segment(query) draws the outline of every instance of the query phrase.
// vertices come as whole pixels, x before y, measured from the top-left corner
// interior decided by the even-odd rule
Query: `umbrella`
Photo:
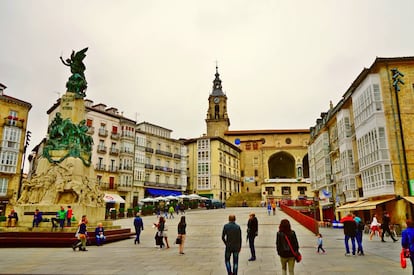
[[[167,201],[168,199],[164,197],[160,196],[153,199],[156,201]]]
[[[201,195],[200,197],[198,194],[191,194],[188,196],[190,200],[191,198],[192,200],[197,199],[201,199]]]
[[[189,199],[189,196],[185,195],[179,195],[178,198],[183,199]]]
[[[177,200],[180,198],[170,195],[166,197],[166,199],[171,200]]]
[[[139,201],[146,203],[144,202],[155,202],[155,199],[148,197],[146,198],[145,198]]]

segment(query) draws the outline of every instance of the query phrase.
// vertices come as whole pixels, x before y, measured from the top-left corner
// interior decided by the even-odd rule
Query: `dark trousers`
[[[358,230],[356,234],[357,250],[358,253],[364,254],[363,250],[362,241],[363,235],[363,231],[359,230]]]
[[[228,275],[229,274],[237,275],[238,267],[239,252],[234,251],[230,251],[230,250],[226,248],[225,255],[225,263]],[[230,262],[231,254],[233,254],[233,271],[232,271]]]
[[[322,246],[322,244],[319,244],[317,250],[318,254],[320,250],[324,253],[325,253],[325,251]]]
[[[384,236],[386,232],[387,232],[392,239],[393,241],[397,241],[396,240],[390,230],[389,226],[388,225],[386,226],[382,226],[382,234],[381,238],[383,242],[384,240]]]
[[[256,236],[251,236],[249,235],[248,237],[250,250],[251,252],[251,258],[256,259],[255,248],[254,244],[254,240]]]
[[[136,234],[135,243],[136,241],[139,245],[140,241],[140,237],[141,231],[140,229],[137,230],[136,228]]]
[[[346,253],[350,254],[349,243],[349,239],[351,239],[352,249],[352,253],[354,256],[356,251],[355,242],[355,238],[353,235],[352,237],[347,235],[345,235],[345,245]]]

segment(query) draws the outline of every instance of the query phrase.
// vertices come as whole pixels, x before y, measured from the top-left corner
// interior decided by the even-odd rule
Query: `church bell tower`
[[[207,127],[207,136],[211,137],[215,136],[224,137],[224,132],[228,131],[230,125],[230,121],[228,117],[227,110],[227,96],[223,93],[221,80],[218,72],[218,68],[216,65],[216,69],[215,78],[213,84],[212,92],[209,96],[209,105],[207,113],[206,123]]]

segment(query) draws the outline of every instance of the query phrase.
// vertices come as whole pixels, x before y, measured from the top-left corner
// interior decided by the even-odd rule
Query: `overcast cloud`
[[[205,133],[205,120],[217,59],[224,90],[228,97],[228,111],[231,123],[230,130],[258,129],[306,129],[314,125],[321,112],[328,110],[330,99],[336,104],[364,67],[369,67],[377,57],[414,56],[413,16],[414,0],[388,1],[384,0],[350,1],[307,0],[297,1],[210,0],[206,1],[187,0],[179,1],[168,0],[154,1],[133,0],[129,1],[73,1],[40,0],[35,1],[3,0],[0,4],[0,82],[7,86],[6,94],[31,103],[33,107],[29,115],[28,129],[33,132],[30,149],[45,136],[47,127],[47,111],[65,91],[65,84],[70,74],[69,68],[60,63],[59,56],[67,59],[72,51],[89,47],[85,60],[88,85],[87,98],[117,108],[127,117],[156,124],[173,130],[173,138],[186,138],[197,137]]]

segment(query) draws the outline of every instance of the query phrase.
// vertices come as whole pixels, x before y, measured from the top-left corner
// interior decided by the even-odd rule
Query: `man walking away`
[[[365,226],[363,222],[360,217],[358,217],[355,213],[354,218],[354,220],[357,224],[356,236],[357,248],[357,254],[360,256],[364,256],[363,247],[362,243],[363,233]]]
[[[254,261],[256,260],[256,256],[254,242],[255,238],[258,234],[258,221],[256,217],[255,218],[255,213],[251,213],[249,216],[249,219],[247,225],[247,236],[249,241],[249,245],[251,253],[251,259],[250,257],[249,261]]]
[[[356,231],[357,227],[356,223],[353,218],[353,216],[350,212],[348,215],[340,220],[340,223],[343,223],[343,227],[345,238],[345,246],[346,252],[345,256],[350,256],[349,241],[349,239],[351,239],[352,249],[352,255],[356,256],[355,255],[356,251],[355,242]]]
[[[394,237],[390,230],[390,216],[388,212],[386,211],[384,211],[381,227],[382,227],[382,231],[381,240],[383,242],[385,242],[384,237],[385,233],[387,232],[391,238],[392,238],[393,242],[397,242],[398,240],[394,238]]]
[[[238,267],[238,259],[241,248],[242,241],[241,232],[240,226],[235,223],[236,219],[235,215],[229,215],[229,223],[223,226],[222,239],[226,247],[225,250],[225,263],[228,275],[237,275]],[[231,254],[233,254],[233,270],[232,272],[231,267],[230,260]]]
[[[138,211],[134,220],[134,225],[136,234],[136,238],[135,239],[134,244],[140,244],[140,235],[142,230],[144,230],[142,218],[140,216]]]

